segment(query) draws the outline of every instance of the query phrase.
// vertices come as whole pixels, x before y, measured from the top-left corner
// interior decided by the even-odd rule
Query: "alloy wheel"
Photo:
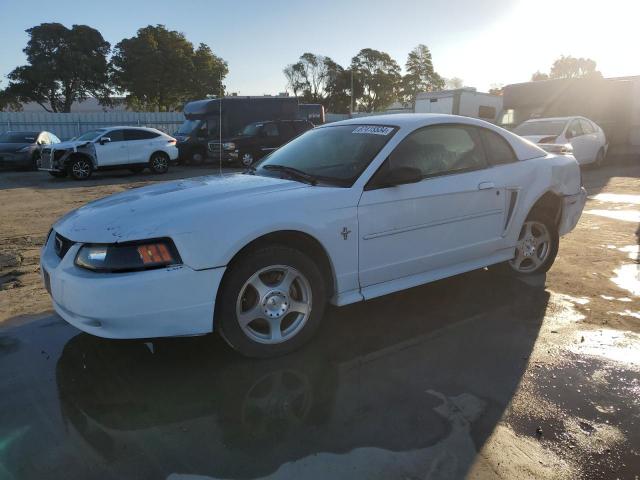
[[[549,257],[551,250],[551,236],[547,227],[544,223],[536,221],[526,221],[522,228],[516,248],[516,257],[509,262],[512,268],[518,272],[525,273],[530,273],[539,269]]]
[[[167,170],[168,166],[168,161],[164,155],[155,155],[152,160],[152,167],[155,172],[161,173]]]
[[[242,161],[243,165],[247,167],[251,166],[254,160],[253,156],[249,153],[245,153],[242,157]]]
[[[281,265],[274,265],[263,268],[256,272],[248,279],[240,290],[236,304],[236,317],[242,330],[251,340],[264,344],[276,344],[286,342],[298,334],[303,328],[310,317],[312,306],[312,292],[310,284],[307,278],[297,270],[289,266]]]
[[[79,160],[74,162],[72,166],[72,172],[74,177],[80,179],[88,178],[90,174],[91,169],[91,165],[87,161],[83,160]]]

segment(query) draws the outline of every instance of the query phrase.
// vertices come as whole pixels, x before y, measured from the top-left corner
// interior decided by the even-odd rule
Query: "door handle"
[[[482,182],[478,184],[478,190],[482,190],[491,189],[495,188],[495,184],[492,182]]]

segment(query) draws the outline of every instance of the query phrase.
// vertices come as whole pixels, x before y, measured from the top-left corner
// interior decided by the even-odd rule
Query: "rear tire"
[[[189,157],[189,162],[187,162],[191,165],[199,165],[203,164],[206,158],[207,154],[205,149],[199,148],[193,149]]]
[[[218,292],[215,317],[215,328],[232,348],[245,356],[262,358],[279,356],[294,351],[309,341],[317,329],[323,316],[326,303],[325,283],[318,267],[312,260],[300,251],[281,245],[273,245],[247,254],[231,265]]]
[[[510,272],[519,276],[529,276],[547,272],[553,264],[557,254],[559,245],[559,236],[556,224],[550,216],[540,212],[532,212],[525,221],[520,232],[514,258],[505,264]]]
[[[168,172],[169,168],[169,162],[170,160],[167,154],[163,152],[155,152],[151,157],[149,161],[149,167],[152,173],[157,174],[164,174]]]
[[[600,168],[603,166],[605,158],[604,155],[604,150],[600,149],[596,157],[596,159],[593,165],[596,168]]]
[[[93,169],[91,162],[87,159],[83,157],[73,160],[69,165],[67,169],[68,175],[75,180],[80,181],[89,179],[91,177]]]

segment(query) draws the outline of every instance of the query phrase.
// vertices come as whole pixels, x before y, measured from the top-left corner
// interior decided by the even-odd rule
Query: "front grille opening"
[[[76,243],[68,239],[57,233],[56,232],[54,240],[54,249],[59,258],[63,258],[71,247]]]

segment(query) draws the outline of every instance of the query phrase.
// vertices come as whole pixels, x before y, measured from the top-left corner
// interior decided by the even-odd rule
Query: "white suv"
[[[160,174],[168,172],[170,162],[178,160],[178,152],[176,139],[158,130],[151,128],[118,126],[99,129],[87,132],[73,140],[56,144],[42,149],[41,156],[38,167],[56,177],[63,177],[68,175],[77,180],[84,180],[90,177],[93,171],[120,168],[126,168],[136,173],[147,167],[154,173]]]

